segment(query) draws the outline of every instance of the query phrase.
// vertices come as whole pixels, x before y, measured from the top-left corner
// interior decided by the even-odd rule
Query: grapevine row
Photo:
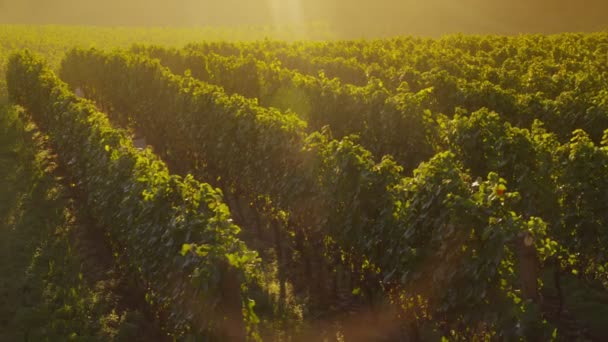
[[[11,100],[25,107],[50,138],[59,155],[60,160],[84,194],[84,200],[99,227],[106,227],[114,249],[121,260],[126,260],[126,267],[144,283],[149,300],[162,316],[168,332],[174,336],[245,336],[243,321],[248,322],[251,313],[245,286],[254,276],[256,253],[249,250],[238,237],[239,228],[231,222],[229,210],[223,202],[221,193],[206,184],[197,182],[191,177],[183,178],[169,174],[166,165],[150,152],[136,150],[124,132],[113,128],[105,115],[99,112],[91,102],[79,98],[68,89],[41,60],[26,51],[11,56],[8,66],[7,80]],[[243,319],[242,303],[248,313]]]
[[[358,70],[366,70],[368,87],[380,82],[390,94],[415,93],[432,88],[430,97],[421,107],[437,113],[452,115],[457,106],[473,111],[486,107],[499,113],[517,126],[530,128],[534,119],[541,119],[548,129],[557,134],[561,142],[566,142],[571,132],[578,127],[589,133],[595,142],[599,142],[608,123],[608,98],[604,88],[608,75],[606,60],[608,53],[606,34],[581,35],[569,34],[556,37],[486,37],[482,39],[462,36],[451,36],[436,40],[408,38],[365,42],[361,41],[310,43],[259,42],[227,45],[214,43],[189,45],[186,50],[207,54],[217,53],[228,56],[249,56],[267,63],[275,63],[299,70],[309,70],[315,76],[322,69],[312,72],[317,59],[360,61]],[[349,75],[343,72],[339,79],[349,79]]]
[[[257,99],[262,106],[279,108],[283,110],[293,111],[308,123],[309,131],[317,131],[328,125],[333,136],[338,138],[353,134],[360,136],[360,143],[376,155],[391,155],[401,165],[410,171],[433,154],[433,115],[421,105],[428,101],[429,92],[424,90],[418,93],[410,93],[397,96],[390,96],[381,84],[371,83],[364,87],[342,84],[337,80],[303,75],[298,72],[251,58],[226,57],[183,50],[168,50],[157,47],[136,47],[132,50],[157,58],[175,73],[182,74],[187,70],[197,79],[221,86],[229,93],[234,93]]]
[[[412,293],[429,299],[425,305],[430,315],[441,316],[442,328],[449,329],[460,322],[474,326],[476,322],[485,322],[505,336],[520,333],[513,327],[522,323],[524,306],[534,304],[537,274],[533,274],[532,290],[520,292],[520,271],[515,270],[518,248],[530,248],[544,257],[552,253],[545,243],[546,225],[538,218],[525,219],[511,210],[518,196],[504,191],[506,182],[492,172],[486,180],[474,184],[450,152],[440,153],[415,171],[413,178],[401,178],[399,169],[389,158],[375,165],[370,153],[348,139],[332,140],[326,135],[315,133],[304,139],[303,128],[294,129],[296,140],[281,140],[292,126],[259,119],[273,112],[239,96],[226,96],[220,89],[190,78],[173,75],[157,63],[142,57],[77,50],[70,53],[63,64],[62,76],[75,87],[81,87],[136,122],[143,129],[147,120],[159,122],[165,132],[160,144],[154,146],[167,158],[178,161],[186,158],[175,145],[183,145],[210,176],[224,177],[228,183],[248,193],[256,184],[269,184],[252,191],[271,195],[274,201],[287,210],[294,226],[303,228],[311,242],[329,235],[358,264],[356,269],[367,268],[371,286],[378,290],[383,283],[385,294],[398,293],[394,299],[406,313],[412,310],[403,294]],[[291,146],[290,153],[260,154],[259,146],[271,138],[284,149]],[[249,145],[244,147],[232,142],[240,140],[247,131],[258,135],[246,135]],[[292,116],[278,113],[275,122],[296,120]],[[260,162],[245,165],[231,156],[239,156]],[[513,314],[510,320],[496,320],[496,312]],[[144,129],[146,136],[156,136],[160,131]],[[284,168],[269,172],[268,165],[278,165]],[[537,246],[522,243],[527,235]],[[522,307],[518,304],[522,297],[531,301]],[[246,127],[251,130],[235,131],[226,128]],[[188,167],[188,171],[201,172],[196,167]],[[232,137],[226,143],[217,137]],[[458,286],[466,283],[474,286]]]

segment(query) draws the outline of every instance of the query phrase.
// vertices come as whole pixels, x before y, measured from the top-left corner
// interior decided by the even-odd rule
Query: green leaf
[[[194,245],[188,244],[183,244],[181,250],[181,255],[184,256],[192,250],[193,246]]]

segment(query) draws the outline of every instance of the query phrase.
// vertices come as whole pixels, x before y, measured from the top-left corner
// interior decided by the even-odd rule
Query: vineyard
[[[61,41],[61,35],[15,42],[0,35],[0,70],[7,76],[0,84],[0,171],[3,277],[0,281],[0,340],[317,341],[467,341],[509,340],[606,341],[608,334],[608,33],[504,36],[446,36],[437,40],[408,37],[381,40],[317,41],[258,40],[235,42],[188,36],[191,42],[144,39],[141,32],[91,49],[82,39]]]

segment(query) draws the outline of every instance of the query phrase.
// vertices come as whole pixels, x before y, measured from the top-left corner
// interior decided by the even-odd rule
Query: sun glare
[[[287,23],[296,24],[300,24],[303,22],[302,13],[302,5],[301,0],[267,0],[268,6],[271,12],[273,24],[277,25],[281,25]]]

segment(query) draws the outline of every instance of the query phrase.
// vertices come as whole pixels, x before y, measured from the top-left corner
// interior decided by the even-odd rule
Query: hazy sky
[[[513,0],[509,1],[485,0],[224,0],[217,1],[201,0],[109,0],[102,1],[88,0],[0,0],[0,23],[144,26],[235,26],[319,22],[325,23],[339,32],[353,36],[366,36],[400,34],[414,34],[433,35],[458,32],[475,33],[557,32],[566,31],[593,31],[608,29],[608,0]]]

